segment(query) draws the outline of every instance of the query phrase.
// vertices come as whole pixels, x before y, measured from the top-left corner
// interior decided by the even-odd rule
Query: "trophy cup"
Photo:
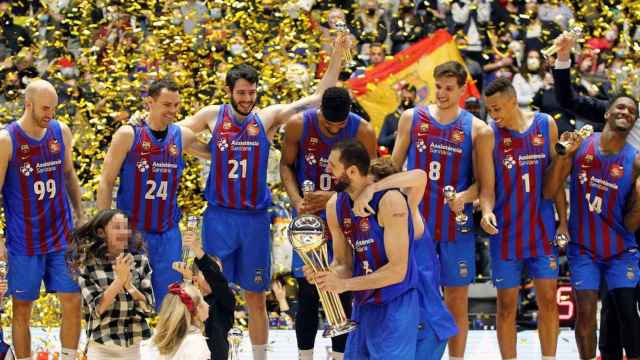
[[[301,215],[293,220],[290,224],[288,230],[289,239],[294,248],[303,260],[304,264],[312,268],[314,272],[329,271],[329,265],[326,240],[324,236],[324,225],[323,221],[320,217],[313,215]],[[328,321],[328,325],[323,334],[324,337],[333,337],[353,331],[357,325],[354,321],[347,319],[339,297],[337,293],[324,291],[320,289],[316,286],[320,299]]]
[[[182,263],[192,266],[191,267],[192,274],[196,274],[195,268],[196,266],[193,260],[193,255],[191,249],[187,247],[182,247]],[[196,215],[190,215],[187,219],[187,226],[186,230],[189,231],[197,232],[198,229],[199,219]],[[193,282],[193,279],[190,280],[184,279],[185,282],[190,281],[188,282]]]
[[[577,131],[577,135],[581,137],[583,140],[587,138],[592,134],[593,134],[594,130],[593,126],[589,125],[584,125],[581,129]],[[571,142],[562,142],[558,141],[555,146],[555,148],[556,152],[560,155],[565,155],[567,151],[567,149],[571,146]]]
[[[234,327],[229,331],[227,339],[229,344],[229,353],[228,360],[239,360],[239,349],[243,339],[243,332],[240,328]]]
[[[564,234],[559,233],[559,234],[556,235],[554,239],[554,245],[561,249],[564,249],[568,243],[569,241],[569,237]]]
[[[335,25],[337,32],[343,36],[348,36],[350,33],[347,27],[345,22],[341,21],[337,21]],[[346,47],[344,57],[347,64],[349,64],[352,62],[352,58],[351,49]]]
[[[465,233],[469,232],[471,230],[468,224],[468,216],[462,211],[455,214],[455,219],[458,231]],[[455,199],[456,193],[455,188],[449,185],[445,186],[443,190],[444,196],[447,201],[451,201]]]
[[[315,185],[313,181],[309,180],[304,180],[302,184],[302,189],[303,195],[307,193],[313,192],[315,189]]]
[[[580,38],[583,30],[581,26],[573,24],[568,31],[570,35],[571,35],[576,39]],[[558,50],[557,46],[554,44],[542,50],[541,52],[544,57],[547,58],[556,53]]]

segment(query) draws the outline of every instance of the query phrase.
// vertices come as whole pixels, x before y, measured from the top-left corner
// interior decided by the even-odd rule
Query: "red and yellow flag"
[[[453,60],[465,64],[451,35],[446,30],[438,30],[429,37],[396,54],[393,58],[366,70],[365,75],[347,81],[347,86],[352,89],[355,97],[370,116],[372,125],[379,131],[386,115],[396,110],[399,104],[399,95],[397,90],[397,83],[405,82],[415,86],[417,90],[417,104],[427,104],[435,101],[435,81],[433,77],[433,71],[436,66],[445,62]],[[463,105],[467,97],[472,96],[479,97],[479,92],[469,75],[464,96],[463,94],[460,105]]]

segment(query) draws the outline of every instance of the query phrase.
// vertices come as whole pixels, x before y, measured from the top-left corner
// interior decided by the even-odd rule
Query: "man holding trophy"
[[[281,159],[280,172],[286,190],[295,208],[294,217],[304,214],[316,214],[326,221],[325,207],[330,197],[334,194],[333,189],[335,183],[328,171],[328,160],[331,148],[337,142],[347,139],[357,139],[366,145],[367,151],[372,158],[376,155],[376,142],[375,133],[369,123],[351,112],[351,99],[346,88],[330,87],[323,94],[320,108],[310,109],[296,115],[285,125],[283,155]],[[300,360],[313,359],[313,349],[318,326],[319,297],[316,288],[305,280],[302,271],[303,262],[297,252],[293,256],[293,273],[298,282],[298,296],[299,306],[296,315],[295,327]],[[332,338],[333,360],[342,359],[346,342],[346,334]],[[341,299],[347,313],[350,314],[351,298],[348,294],[342,294]],[[331,241],[329,237],[327,247],[331,250]]]
[[[354,299],[352,319],[358,323],[358,328],[349,335],[345,352],[345,359],[415,359],[420,315],[417,285],[418,275],[411,242],[413,238],[413,228],[406,199],[398,190],[388,190],[375,193],[370,204],[375,214],[367,217],[358,217],[352,212],[353,202],[372,180],[368,176],[370,157],[363,145],[356,141],[348,140],[335,145],[329,157],[329,170],[336,182],[334,189],[338,193],[332,196],[327,205],[327,221],[333,241],[334,258],[328,271],[315,272],[307,265],[304,269],[305,275],[310,282],[315,282],[321,291],[340,293],[352,291]]]

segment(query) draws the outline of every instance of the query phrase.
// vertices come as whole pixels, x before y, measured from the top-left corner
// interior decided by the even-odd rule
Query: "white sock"
[[[337,351],[332,351],[332,359],[335,360],[343,360],[344,358],[344,353],[336,352]]]
[[[268,345],[265,344],[261,345],[252,345],[253,357],[254,360],[266,360],[267,358],[267,346]]]
[[[542,360],[556,360],[556,357],[554,356],[542,356]]]
[[[299,356],[298,359],[301,360],[313,360],[313,349],[304,350],[300,350],[299,348],[298,352]]]
[[[60,360],[76,360],[76,356],[77,350],[75,349],[62,348],[61,351],[61,355]]]

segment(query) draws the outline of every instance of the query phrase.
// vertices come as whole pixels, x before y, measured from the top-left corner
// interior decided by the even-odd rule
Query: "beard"
[[[336,182],[333,190],[337,192],[342,192],[346,191],[349,186],[351,185],[351,181],[349,179],[346,175],[347,174],[343,174]]]
[[[232,97],[231,99],[231,104],[234,111],[242,115],[243,116],[248,116],[253,111],[253,107],[254,109],[256,103],[254,102],[249,111],[245,113],[239,109],[238,105]]]

